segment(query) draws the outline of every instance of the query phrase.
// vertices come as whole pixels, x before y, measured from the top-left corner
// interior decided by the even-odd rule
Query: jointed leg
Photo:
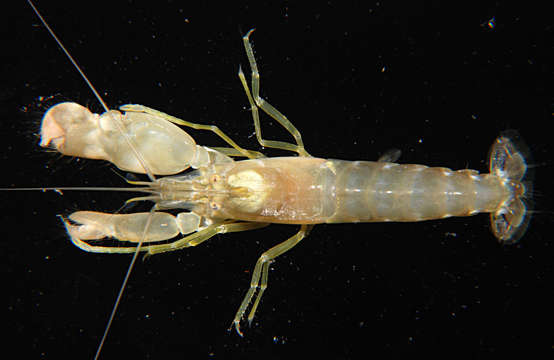
[[[234,148],[222,147],[214,147],[210,146],[209,148],[210,148],[226,155],[232,157],[240,157],[244,156],[243,154]],[[247,150],[253,157],[251,158],[262,158],[266,156],[260,152],[252,150]]]
[[[248,150],[241,147],[215,125],[211,125],[199,124],[186,121],[154,109],[142,105],[134,104],[128,104],[120,107],[120,110],[128,112],[140,112],[149,114],[166,120],[176,124],[192,128],[198,130],[203,130],[212,131],[233,148],[244,157],[251,158],[259,158],[259,152]]]
[[[268,226],[268,223],[242,222],[235,222],[237,223],[215,224],[211,225],[204,229],[171,243],[165,244],[155,245],[148,247],[146,256],[177,250],[184,248],[196,246],[217,234],[246,231],[249,230],[253,230]]]
[[[239,67],[239,77],[247,95],[251,107],[257,139],[261,146],[286,150],[296,152],[301,156],[310,156],[304,147],[300,132],[296,128],[286,117],[271,105],[259,96],[260,82],[260,77],[256,62],[251,45],[249,41],[249,37],[254,30],[253,28],[243,37],[243,41],[249,62],[252,72],[252,95],[247,84],[243,71]],[[286,142],[262,139],[259,118],[258,107],[284,127],[294,138],[297,144],[296,145]]]
[[[257,289],[260,288],[252,308],[248,316],[248,322],[251,323],[261,298],[267,286],[269,265],[272,261],[274,259],[292,248],[306,236],[313,227],[313,225],[301,225],[300,230],[292,237],[268,250],[261,255],[256,264],[253,273],[249,289],[244,298],[234,318],[232,326],[234,325],[237,332],[242,336],[242,332],[240,330],[240,322]]]

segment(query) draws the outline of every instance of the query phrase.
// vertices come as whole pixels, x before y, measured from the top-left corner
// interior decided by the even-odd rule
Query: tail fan
[[[525,232],[531,217],[530,204],[528,197],[531,192],[532,183],[529,179],[526,160],[529,160],[529,152],[516,131],[510,130],[501,134],[495,141],[491,148],[489,160],[490,173],[500,177],[506,181],[506,186],[510,189],[511,195],[509,199],[495,212],[491,213],[490,217],[492,232],[499,241],[505,244],[512,244],[518,241]]]

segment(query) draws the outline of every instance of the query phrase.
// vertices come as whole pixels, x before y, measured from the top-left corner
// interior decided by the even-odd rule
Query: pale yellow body
[[[216,166],[214,172],[219,178],[212,188],[217,190],[208,202],[213,206],[194,208],[195,212],[209,218],[232,219],[272,223],[305,224],[356,222],[401,221],[421,221],[456,216],[466,216],[482,212],[497,212],[511,197],[513,184],[493,174],[480,174],[473,170],[452,171],[446,168],[431,168],[423,165],[403,164],[384,162],[329,160],[305,157],[282,157],[247,160]]]

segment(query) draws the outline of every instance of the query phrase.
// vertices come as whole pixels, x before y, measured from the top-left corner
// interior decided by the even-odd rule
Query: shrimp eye
[[[220,206],[215,202],[211,202],[210,205],[211,209],[215,211],[220,209]]]
[[[214,183],[219,182],[220,180],[220,176],[215,174],[211,177],[211,182]]]

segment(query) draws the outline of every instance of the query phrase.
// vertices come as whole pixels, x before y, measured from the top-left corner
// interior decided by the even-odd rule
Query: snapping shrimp
[[[242,148],[217,127],[188,122],[142,105],[126,105],[99,115],[76,103],[61,103],[49,109],[43,117],[40,146],[50,147],[65,155],[110,161],[121,170],[149,175],[150,181],[135,181],[136,191],[148,194],[128,201],[146,200],[155,203],[150,212],[127,214],[112,214],[89,211],[76,211],[63,220],[71,241],[85,251],[103,253],[136,253],[142,251],[152,255],[198,245],[217,234],[253,230],[275,223],[300,225],[299,231],[293,236],[262,254],[255,265],[250,285],[232,321],[232,325],[242,337],[241,322],[250,306],[247,321],[251,322],[267,286],[269,263],[304,239],[316,224],[327,223],[394,221],[401,222],[430,220],[456,216],[467,216],[483,212],[490,213],[492,233],[500,242],[513,243],[523,235],[529,220],[524,179],[527,167],[515,135],[503,134],[494,141],[489,157],[490,173],[480,174],[474,170],[453,170],[420,165],[395,163],[398,155],[388,154],[376,162],[331,160],[312,157],[305,149],[300,133],[288,119],[260,96],[260,76],[250,41],[253,29],[242,38],[252,73],[250,85],[241,69],[239,76],[251,108],[257,140],[261,146],[295,152],[298,156],[269,158],[258,152]],[[295,143],[262,139],[260,127],[260,110],[281,124],[295,138]],[[180,126],[214,132],[230,146],[219,148],[198,145]],[[94,245],[94,241],[109,237],[136,245],[114,247]],[[176,216],[166,210],[178,211]],[[241,156],[248,160],[233,160]]]

